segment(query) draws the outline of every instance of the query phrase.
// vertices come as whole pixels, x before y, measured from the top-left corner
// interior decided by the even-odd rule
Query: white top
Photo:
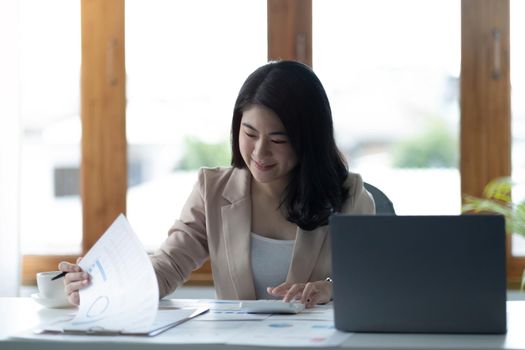
[[[264,237],[252,232],[251,235],[251,263],[254,280],[256,295],[256,299],[277,299],[266,292],[267,287],[273,287],[285,282],[287,276],[291,261],[295,240],[281,240]]]

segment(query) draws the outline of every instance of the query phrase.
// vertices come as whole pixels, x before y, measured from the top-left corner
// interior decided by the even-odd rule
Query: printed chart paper
[[[76,317],[65,328],[75,330],[117,330],[122,331],[131,330],[138,331],[142,330],[147,331],[152,325],[157,315],[158,303],[158,289],[156,277],[151,263],[141,243],[123,214],[118,217],[80,262],[79,266],[90,274],[91,282],[89,286],[80,290],[80,298],[81,302]]]

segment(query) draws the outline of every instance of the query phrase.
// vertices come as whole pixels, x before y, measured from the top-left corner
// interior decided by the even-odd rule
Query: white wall
[[[0,0],[0,7],[0,282],[0,296],[17,296],[19,291],[20,271],[19,238],[19,185],[20,149],[19,90],[18,79],[19,75],[18,58],[18,25],[19,21],[18,0]]]

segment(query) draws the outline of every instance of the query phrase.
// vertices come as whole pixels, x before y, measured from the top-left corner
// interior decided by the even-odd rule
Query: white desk
[[[31,341],[20,339],[8,339],[10,335],[24,331],[61,314],[72,313],[71,309],[62,310],[47,309],[40,306],[28,298],[0,298],[0,350],[15,349],[73,349],[78,350],[94,348],[98,350],[109,349],[113,350],[124,349],[183,349],[206,350],[245,349],[265,349],[257,346],[238,346],[215,344],[173,344],[163,340],[162,335],[152,338],[137,338],[133,343],[127,342],[120,342],[114,338],[110,339],[98,337],[90,341],[75,342],[45,341]],[[344,342],[341,348],[362,349],[501,349],[525,349],[525,301],[509,301],[508,306],[508,333],[504,335],[433,335],[411,334],[354,334]],[[296,347],[292,349],[300,349]]]

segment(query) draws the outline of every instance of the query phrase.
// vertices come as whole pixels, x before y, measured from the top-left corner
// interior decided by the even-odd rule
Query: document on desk
[[[186,310],[172,320],[159,318],[157,314],[158,306],[158,287],[156,277],[151,263],[140,241],[133,231],[125,216],[121,214],[113,223],[83,258],[78,265],[90,274],[90,286],[80,290],[80,298],[81,302],[76,317],[67,323],[60,325],[62,332],[96,334],[119,334],[152,335],[153,329],[159,329],[166,325],[188,319],[192,315],[194,310]]]
[[[209,344],[213,343],[231,345],[246,345],[274,347],[332,347],[339,346],[353,335],[337,331],[334,326],[333,304],[321,305],[306,309],[298,314],[249,314],[239,309],[239,301],[229,300],[165,300],[160,303],[165,308],[185,306],[206,305],[210,307],[210,312],[194,321],[186,323],[163,334],[161,338],[171,343],[183,343],[192,344],[196,343]]]
[[[255,346],[263,344],[270,347],[334,347],[339,346],[350,337],[353,333],[344,333],[335,329],[333,321],[319,321],[291,319],[287,320],[280,318],[274,319],[272,316],[267,319],[256,323],[250,323],[240,332],[236,336],[231,338],[227,343],[229,345],[250,345]]]

